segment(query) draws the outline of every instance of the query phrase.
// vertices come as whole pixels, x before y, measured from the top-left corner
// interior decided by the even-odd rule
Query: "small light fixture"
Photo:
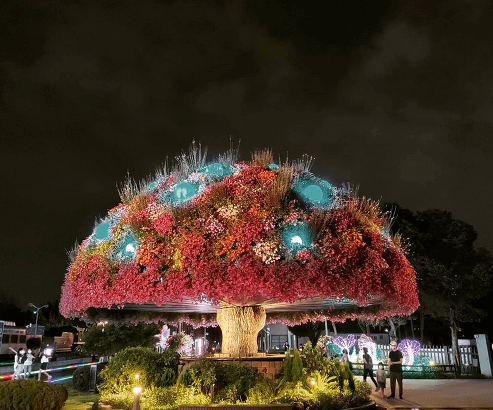
[[[137,395],[138,394],[140,394],[142,390],[141,387],[136,387],[133,389],[133,393]]]

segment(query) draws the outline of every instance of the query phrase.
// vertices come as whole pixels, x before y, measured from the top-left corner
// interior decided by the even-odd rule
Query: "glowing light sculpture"
[[[134,235],[133,231],[128,228],[127,229],[126,233],[123,237],[117,248],[116,248],[112,258],[115,260],[119,260],[126,261],[135,260],[137,250],[139,246],[138,242]]]
[[[343,350],[347,350],[348,354],[353,346],[355,346],[357,341],[356,336],[352,334],[345,338],[340,336],[338,336],[334,337],[332,341]]]
[[[306,223],[302,223],[292,224],[290,223],[285,226],[282,231],[282,238],[285,246],[291,250],[300,250],[308,248],[313,244],[312,232]]]
[[[226,176],[233,174],[235,168],[230,165],[219,162],[215,162],[203,168],[198,171],[202,173],[215,180],[220,180]]]
[[[408,369],[414,364],[414,360],[415,356],[419,355],[421,348],[419,341],[408,339],[403,339],[398,345],[398,349],[402,352],[404,357],[403,365],[409,366],[406,368]]]
[[[358,344],[360,352],[360,354],[364,354],[362,352],[365,347],[368,349],[368,353],[372,358],[373,363],[377,363],[376,345],[373,339],[365,334],[361,334],[361,335],[358,339]]]
[[[318,206],[324,207],[330,205],[332,201],[332,188],[331,184],[326,181],[313,178],[300,178],[293,190],[300,195],[301,198],[306,202],[313,205]]]
[[[129,183],[120,190],[122,202],[110,211],[93,233],[73,253],[62,290],[60,310],[65,317],[80,317],[87,321],[189,323],[195,326],[220,325],[223,335],[222,352],[234,356],[257,354],[257,332],[267,323],[278,322],[297,324],[325,319],[337,322],[358,318],[376,320],[390,316],[412,314],[418,306],[415,273],[398,242],[391,237],[383,238],[381,232],[391,223],[374,201],[360,198],[348,187],[336,188],[309,173],[309,162],[303,161],[275,164],[271,151],[254,152],[251,161],[238,161],[233,151],[208,164],[195,146],[188,155],[182,155],[171,173],[163,172],[141,184]],[[362,287],[373,290],[371,296],[361,291]]]

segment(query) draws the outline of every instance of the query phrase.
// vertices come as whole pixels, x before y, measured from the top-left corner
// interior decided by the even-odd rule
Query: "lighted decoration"
[[[103,222],[97,226],[94,234],[96,239],[101,241],[109,239],[110,235],[111,235],[110,228],[110,224],[107,222]]]
[[[309,173],[310,161],[304,160],[275,165],[272,153],[264,151],[254,153],[251,161],[237,161],[235,152],[229,152],[209,164],[194,146],[189,155],[182,155],[171,173],[164,171],[140,184],[128,183],[119,191],[123,202],[110,210],[100,231],[95,232],[74,251],[62,290],[60,310],[64,316],[83,318],[90,323],[102,320],[174,323],[185,322],[198,326],[218,325],[221,310],[232,309],[235,313],[220,325],[224,333],[231,334],[232,340],[223,341],[221,350],[235,355],[256,353],[256,335],[246,330],[272,322],[282,322],[291,325],[326,319],[336,322],[359,318],[374,320],[396,315],[410,315],[418,306],[415,273],[395,237],[386,240],[383,236],[391,222],[386,214],[381,213],[377,202],[358,198],[355,191],[347,187],[337,188]],[[371,295],[361,290],[371,288]]]
[[[367,347],[368,351],[368,354],[371,356],[373,363],[377,363],[376,345],[373,339],[365,334],[361,334],[361,335],[358,339],[358,346],[360,351],[360,355],[364,354],[363,353],[363,348]]]
[[[313,205],[320,206],[329,206],[332,201],[332,188],[331,184],[326,181],[313,178],[300,178],[293,190],[300,195],[301,198],[306,202]]]
[[[193,356],[193,344],[194,346],[193,338],[189,335],[188,335],[183,332],[179,332],[181,333],[176,333],[168,337],[167,342],[167,348],[177,352],[178,353],[183,356]]]
[[[230,165],[223,163],[219,162],[215,162],[203,168],[199,172],[203,173],[209,177],[215,180],[219,180],[223,178],[228,175],[231,175],[234,171],[234,167]]]
[[[347,350],[348,354],[353,346],[355,346],[357,341],[356,336],[351,334],[347,337],[337,336],[332,339],[333,343],[340,347],[343,350]]]
[[[197,195],[199,188],[198,184],[193,183],[189,182],[181,182],[170,192],[169,198],[172,202],[177,203],[185,201],[190,199]]]
[[[126,261],[135,260],[136,255],[139,245],[139,244],[132,230],[131,231],[128,227],[121,241],[115,249],[115,251],[112,257],[114,260],[121,261]]]
[[[292,224],[290,223],[283,227],[282,234],[282,238],[284,243],[286,247],[292,250],[300,250],[308,248],[313,244],[312,233],[310,229],[306,223],[302,223]]]
[[[419,341],[408,339],[404,339],[398,344],[398,348],[402,353],[404,357],[403,365],[410,366],[414,365],[414,360],[415,356],[421,352],[421,346]]]
[[[156,336],[158,340],[156,344],[156,348],[161,352],[165,350],[169,347],[168,340],[170,336],[170,330],[168,326],[164,325],[161,330],[159,335],[156,335]]]

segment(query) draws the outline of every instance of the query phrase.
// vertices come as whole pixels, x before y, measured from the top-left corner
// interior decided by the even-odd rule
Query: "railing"
[[[447,346],[423,346],[419,355],[430,357],[430,360],[439,365],[449,365],[454,363],[452,349]],[[461,361],[464,366],[472,366],[479,367],[477,348],[476,346],[459,346],[459,349],[461,357]],[[381,349],[386,357],[387,357],[391,349],[389,345],[376,345],[376,349]]]

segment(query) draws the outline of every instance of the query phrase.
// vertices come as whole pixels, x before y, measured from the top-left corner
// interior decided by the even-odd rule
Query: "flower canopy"
[[[264,305],[268,320],[294,323],[325,319],[339,321],[359,317],[374,319],[390,316],[411,314],[418,306],[415,273],[401,249],[399,237],[389,235],[389,219],[381,213],[377,203],[365,198],[358,198],[351,189],[336,187],[309,172],[311,161],[304,158],[298,162],[275,163],[269,150],[254,153],[250,162],[238,162],[234,150],[208,163],[198,147],[192,147],[190,154],[181,156],[172,172],[163,171],[138,185],[129,180],[120,191],[122,202],[97,223],[91,235],[75,250],[62,287],[60,310],[63,316],[97,320],[103,316],[124,319],[215,324],[214,314],[219,304]]]

